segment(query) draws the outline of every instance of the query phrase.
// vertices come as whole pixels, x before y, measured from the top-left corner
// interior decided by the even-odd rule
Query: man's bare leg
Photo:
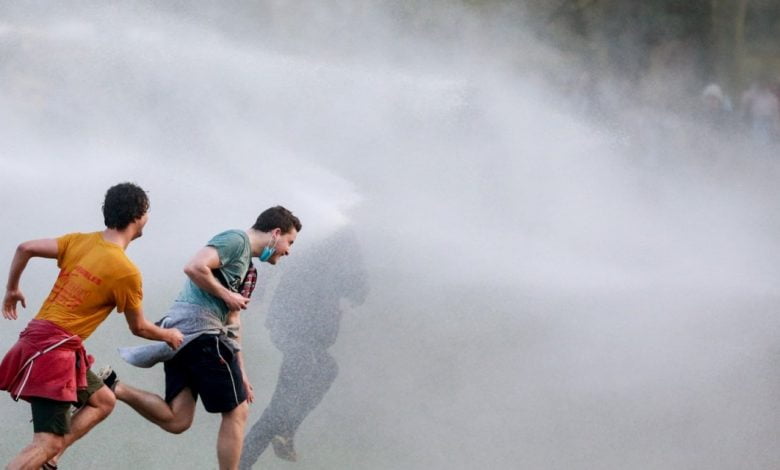
[[[117,399],[108,387],[102,386],[90,396],[85,406],[77,411],[71,419],[71,429],[69,433],[63,436],[63,448],[56,456],[48,461],[55,465],[64,453],[67,448],[86,434],[99,423],[107,417],[113,410]]]
[[[26,447],[7,465],[6,470],[40,470],[41,466],[59,453],[64,449],[64,437],[52,433],[44,432],[34,433],[33,442]]]
[[[220,470],[237,470],[239,467],[239,463],[243,441],[244,430],[248,414],[248,403],[245,401],[229,412],[222,413],[222,419],[217,441],[217,454]]]
[[[183,389],[172,401],[170,405],[159,395],[132,387],[121,380],[116,385],[114,391],[116,398],[130,406],[143,417],[167,431],[176,434],[184,432],[191,426],[194,417],[196,402],[189,388]]]

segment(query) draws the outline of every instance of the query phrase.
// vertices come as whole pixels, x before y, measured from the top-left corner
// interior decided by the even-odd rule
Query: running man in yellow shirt
[[[83,343],[107,317],[114,308],[124,314],[132,334],[148,339],[164,341],[172,348],[178,348],[184,338],[179,330],[161,328],[145,319],[142,307],[142,278],[139,270],[125,254],[126,247],[141,235],[148,218],[149,200],[143,189],[131,183],[121,183],[110,188],[106,193],[103,208],[106,230],[90,233],[73,233],[54,239],[30,240],[19,245],[11,264],[3,306],[3,318],[17,319],[17,303],[26,308],[25,298],[19,286],[21,276],[29,260],[34,257],[56,259],[60,272],[48,297],[36,316],[21,333],[18,341],[7,353],[0,364],[0,390],[7,390],[15,400],[21,398],[31,403],[34,431],[33,440],[7,465],[10,470],[56,469],[56,459],[69,446],[110,414],[115,404],[115,396],[90,369],[91,357],[86,354]],[[70,408],[73,403],[81,409],[71,417]]]

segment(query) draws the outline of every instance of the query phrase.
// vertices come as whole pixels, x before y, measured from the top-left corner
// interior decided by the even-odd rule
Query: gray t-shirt
[[[231,290],[237,291],[241,284],[250,264],[251,252],[249,238],[243,230],[228,230],[213,237],[207,244],[217,250],[221,265],[219,270]],[[220,299],[198,287],[191,279],[187,278],[185,284],[176,301],[189,303],[202,306],[213,312],[224,323],[229,312],[226,304]]]

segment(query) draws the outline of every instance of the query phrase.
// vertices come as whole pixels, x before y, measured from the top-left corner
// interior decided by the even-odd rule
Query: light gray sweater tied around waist
[[[202,306],[181,302],[175,302],[171,308],[163,318],[155,323],[159,326],[165,328],[178,328],[184,336],[183,344],[176,351],[163,342],[159,342],[138,346],[117,348],[119,353],[123,360],[137,367],[148,368],[158,363],[170,360],[184,347],[191,341],[204,334],[218,335],[223,344],[235,353],[240,350],[240,344],[234,339],[238,337],[238,325],[225,325],[213,314]]]

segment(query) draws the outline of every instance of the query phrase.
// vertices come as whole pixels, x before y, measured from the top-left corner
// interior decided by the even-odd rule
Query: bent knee
[[[181,434],[188,430],[190,426],[188,425],[169,425],[164,429],[168,432],[176,435]]]
[[[179,421],[176,421],[162,425],[163,429],[170,433],[175,434],[182,434],[190,428],[192,424],[192,420],[183,420]]]
[[[59,439],[57,440],[48,442],[44,448],[47,455],[51,458],[58,455],[62,453],[65,449],[64,439]]]
[[[228,412],[222,413],[223,417],[243,425],[248,419],[249,407],[248,402],[245,400],[238,405],[232,410]]]
[[[47,446],[48,454],[51,455],[57,455],[64,451],[65,447],[65,441],[64,436],[57,436],[56,438],[49,441]]]
[[[65,441],[64,436],[45,432],[41,433],[35,433],[33,443],[43,450],[49,458],[59,454],[65,449]]]
[[[112,391],[107,387],[103,386],[94,393],[91,396],[88,403],[89,405],[99,409],[106,415],[110,414],[113,410],[116,404],[116,397]]]

